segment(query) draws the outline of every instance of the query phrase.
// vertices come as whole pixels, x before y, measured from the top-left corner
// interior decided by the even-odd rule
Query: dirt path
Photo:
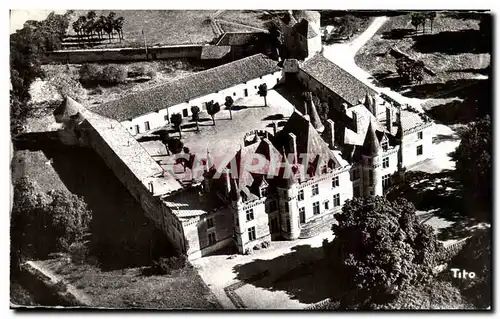
[[[425,99],[411,98],[406,97],[386,87],[383,88],[377,87],[372,82],[373,78],[371,74],[357,66],[355,62],[354,57],[358,50],[362,48],[376,33],[389,18],[385,16],[375,18],[368,28],[361,34],[349,43],[343,43],[324,46],[324,56],[341,67],[367,85],[376,91],[387,95],[396,101],[401,104],[408,104],[415,108],[421,112],[424,112],[422,105],[426,100]]]
[[[79,303],[83,306],[92,306],[92,302],[91,298],[77,289],[72,285],[66,282],[61,278],[52,272],[44,268],[39,265],[34,261],[29,261],[25,263],[27,264],[50,279],[54,283],[63,282],[66,284],[66,288],[67,292],[74,296]]]

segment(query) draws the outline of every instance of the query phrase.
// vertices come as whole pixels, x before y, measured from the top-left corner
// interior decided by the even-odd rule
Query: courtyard
[[[331,241],[334,236],[330,230],[311,238],[288,241],[272,241],[269,248],[256,251],[251,255],[232,255],[221,252],[192,261],[193,266],[197,269],[202,278],[215,295],[222,307],[226,309],[248,308],[253,309],[302,309],[310,305],[323,300],[329,297],[329,286],[324,279],[329,274],[322,261],[323,257],[322,243],[324,239]]]
[[[230,113],[225,106],[221,106],[221,110],[215,116],[215,126],[210,116],[205,112],[200,112],[199,131],[196,130],[196,125],[191,118],[185,118],[182,126],[181,139],[185,147],[189,148],[190,153],[205,159],[209,149],[211,158],[217,163],[228,162],[244,144],[244,138],[247,133],[257,130],[266,131],[273,135],[272,123],[275,122],[279,128],[285,123],[294,110],[294,106],[275,90],[269,90],[267,97],[267,108],[264,104],[264,99],[259,96],[251,96],[239,99],[235,101],[232,112],[232,121],[230,117]],[[165,145],[158,139],[146,139],[140,143],[152,157],[163,165],[173,164],[173,156],[167,156]],[[179,137],[179,133],[168,125],[171,139]]]

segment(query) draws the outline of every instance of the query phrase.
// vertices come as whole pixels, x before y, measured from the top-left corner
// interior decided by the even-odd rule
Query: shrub
[[[269,241],[265,241],[261,243],[261,248],[264,248],[265,249],[270,247],[270,243]]]
[[[127,71],[125,67],[120,65],[108,65],[103,68],[101,81],[102,81],[106,84],[113,85],[123,83],[125,83],[127,76]]]
[[[246,255],[251,255],[252,254],[252,250],[249,248],[247,248],[244,253]]]
[[[69,252],[71,257],[71,261],[76,264],[82,264],[86,261],[89,254],[88,248],[85,243],[81,242],[77,242],[72,244],[71,244],[68,249]]]
[[[167,275],[171,274],[173,270],[182,269],[188,265],[188,261],[186,255],[178,255],[180,256],[163,257],[158,260],[154,261],[151,267],[151,273],[155,275]]]
[[[134,77],[147,76],[153,79],[156,75],[156,69],[151,66],[152,65],[146,64],[142,64],[140,65],[134,65],[129,68],[128,72],[128,76],[130,77]]]
[[[85,85],[91,85],[95,84],[99,82],[102,74],[102,70],[100,66],[96,64],[85,64],[80,68],[79,73],[80,82]]]
[[[258,244],[254,246],[253,249],[254,250],[261,250],[259,249],[261,248]]]

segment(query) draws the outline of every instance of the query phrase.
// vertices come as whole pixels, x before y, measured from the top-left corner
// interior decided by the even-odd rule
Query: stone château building
[[[63,123],[61,138],[65,143],[92,146],[141,205],[145,212],[177,247],[191,258],[201,257],[226,246],[235,246],[240,253],[248,252],[266,242],[281,238],[287,240],[310,237],[331,227],[336,212],[340,211],[345,201],[352,198],[383,194],[390,184],[392,175],[430,158],[432,154],[432,123],[427,117],[380,94],[341,68],[322,56],[318,12],[292,12],[285,23],[284,36],[288,57],[280,68],[276,62],[260,54],[205,71],[204,76],[211,75],[211,81],[204,81],[202,76],[193,76],[105,104],[95,114],[69,98],[54,114],[58,122]],[[260,83],[267,83],[269,87],[280,83],[291,90],[304,92],[305,102],[303,109],[296,109],[282,128],[274,127],[272,131],[249,131],[241,148],[229,162],[215,164],[206,153],[203,180],[200,186],[184,186],[155,162],[134,137],[137,133],[165,125],[169,112],[182,112],[183,116],[189,116],[189,106],[212,100],[223,100],[226,95],[243,96],[255,93]],[[329,106],[327,119],[321,121],[312,93]],[[252,161],[258,157],[262,165],[255,167]]]

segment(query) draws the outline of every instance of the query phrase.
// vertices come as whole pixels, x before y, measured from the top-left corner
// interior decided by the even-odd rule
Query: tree
[[[464,193],[464,200],[471,206],[468,210],[472,216],[481,220],[491,221],[492,195],[492,129],[490,117],[486,117],[477,122],[472,124],[461,134],[461,141],[453,156],[456,162],[456,175],[463,187]]]
[[[214,102],[213,100],[206,103],[206,107],[207,113],[211,116],[213,121],[213,125],[215,125],[215,116],[220,110],[220,106],[218,102]]]
[[[431,30],[431,34],[433,31],[433,23],[437,15],[437,13],[433,11],[426,13],[426,18],[429,19],[430,23]]]
[[[404,199],[391,202],[383,197],[372,197],[347,200],[342,209],[342,213],[334,214],[339,225],[333,225],[332,229],[336,237],[333,241],[333,251],[329,258],[336,271],[344,278],[342,291],[348,291],[342,298],[342,306],[346,308],[357,306],[361,308],[370,308],[374,304],[385,304],[397,295],[397,293],[409,285],[418,282],[424,282],[432,277],[433,268],[438,258],[441,245],[437,240],[433,230],[430,226],[419,223],[415,214],[415,206]]]
[[[110,12],[106,18],[105,19],[105,23],[103,27],[104,31],[108,34],[109,41],[111,44],[111,40],[114,28],[114,18],[116,14],[114,12]]]
[[[418,32],[418,27],[423,24],[424,24],[425,20],[425,19],[424,15],[420,12],[416,12],[411,14],[411,24],[415,27],[416,31],[417,34]],[[424,31],[425,33],[425,30]]]
[[[179,133],[179,137],[182,138],[181,130],[181,126],[183,121],[182,115],[179,113],[173,113],[170,120],[173,125],[175,128]]]
[[[116,32],[117,31],[120,41],[123,39],[123,35],[122,31],[124,22],[124,18],[122,17],[120,17],[115,20],[114,20],[113,24],[113,28]]]
[[[491,306],[491,287],[492,283],[491,278],[491,229],[480,229],[475,231],[462,248],[460,252],[448,263],[448,268],[452,268],[465,269],[476,274],[475,278],[471,280],[465,280],[456,278],[452,278],[453,283],[459,288],[467,299],[477,307],[484,309]]]
[[[232,97],[230,96],[226,96],[224,105],[225,105],[228,110],[229,108],[230,118],[232,121],[232,107],[234,103],[234,101]]]
[[[35,181],[24,177],[14,185],[14,198],[11,221],[11,231],[13,248],[19,250],[23,256],[30,258],[45,258],[49,253],[67,251],[71,244],[81,241],[90,224],[92,216],[85,203],[81,198],[68,192],[58,191],[43,192]]]
[[[259,84],[258,90],[258,94],[262,97],[264,98],[265,105],[267,108],[267,98],[268,90],[267,85],[268,84],[264,83],[260,85]]]
[[[396,60],[396,68],[399,75],[404,81],[411,82],[416,81],[420,83],[424,78],[424,68],[425,66],[422,60],[414,61],[409,59],[405,57],[402,57]]]
[[[173,138],[168,140],[168,144],[167,145],[172,154],[177,154],[181,152],[183,150],[184,144],[181,140],[176,138]]]
[[[200,108],[197,106],[191,106],[192,120],[196,122],[197,131],[199,131],[199,122],[198,124],[199,118]]]

